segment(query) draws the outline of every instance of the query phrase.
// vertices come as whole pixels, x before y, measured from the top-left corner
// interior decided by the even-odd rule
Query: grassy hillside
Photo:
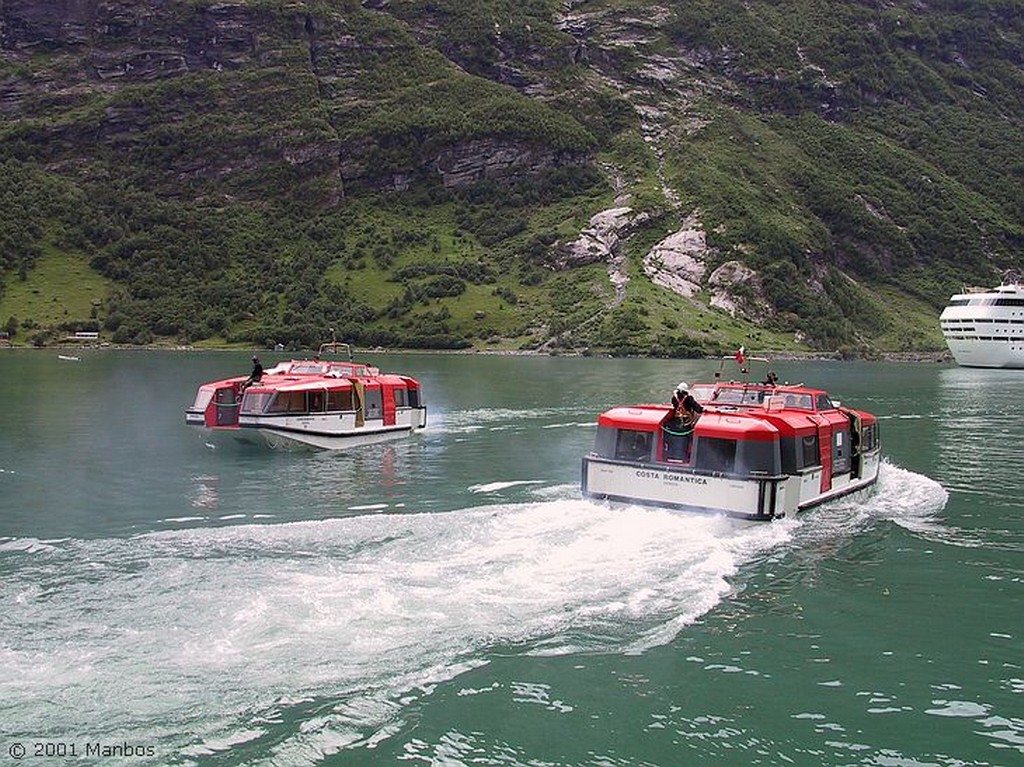
[[[686,356],[749,347],[865,352],[940,349],[937,310],[962,283],[994,283],[1003,269],[1021,266],[1024,249],[1024,72],[1021,59],[1024,19],[1016,2],[891,4],[882,8],[846,3],[693,2],[665,7],[635,0],[421,2],[171,2],[149,15],[109,20],[76,19],[39,0],[34,25],[20,24],[17,8],[0,7],[0,198],[0,318],[20,342],[49,343],[72,329],[97,328],[111,342],[313,346],[334,330],[356,344],[432,348],[539,349]],[[710,284],[690,300],[652,284],[641,264],[650,247],[695,217],[708,237],[707,272],[734,260],[754,269],[769,316],[754,322],[710,307]],[[566,267],[563,251],[598,211],[625,204],[638,215],[614,251],[629,282],[617,295],[604,262]],[[79,20],[87,40],[61,38]]]

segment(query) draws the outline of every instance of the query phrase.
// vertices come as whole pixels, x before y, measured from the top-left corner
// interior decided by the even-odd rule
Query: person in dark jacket
[[[662,427],[665,433],[665,456],[668,460],[689,463],[691,459],[691,440],[697,420],[704,409],[689,392],[686,382],[681,382],[674,391],[671,400],[673,411]]]
[[[264,369],[257,355],[253,355],[252,359],[253,365],[253,369],[248,379],[242,383],[241,389],[243,390],[255,383],[259,383],[264,375]]]
[[[682,423],[692,423],[704,410],[703,406],[689,393],[689,388],[687,382],[680,382],[676,388],[672,396],[671,403]]]

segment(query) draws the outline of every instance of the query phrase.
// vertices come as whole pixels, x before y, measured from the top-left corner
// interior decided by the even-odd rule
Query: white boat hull
[[[836,498],[868,488],[876,483],[880,464],[880,453],[864,455],[860,476],[841,475],[833,477],[830,489],[821,492],[821,467],[795,475],[783,475],[771,477],[742,477],[713,473],[703,473],[684,468],[617,461],[590,455],[583,458],[582,492],[584,496],[627,503],[721,514],[748,519],[765,520],[781,517],[811,508]]]
[[[409,426],[378,431],[368,431],[337,436],[285,431],[270,429],[239,429],[235,437],[242,441],[279,450],[336,450],[359,447],[388,441],[407,436],[413,431]]]
[[[966,367],[1020,369],[1024,368],[1024,338],[1017,344],[1004,341],[986,341],[975,339],[956,339],[947,337],[947,345],[957,364]]]
[[[426,426],[426,408],[404,408],[396,416],[396,424],[385,426],[381,420],[368,421],[362,426],[356,426],[354,413],[345,413],[338,416],[313,415],[266,418],[242,416],[239,426],[221,427],[203,427],[202,432],[207,439],[254,445],[284,450],[338,450],[363,446],[405,437]],[[192,414],[191,425],[201,425],[200,415]]]

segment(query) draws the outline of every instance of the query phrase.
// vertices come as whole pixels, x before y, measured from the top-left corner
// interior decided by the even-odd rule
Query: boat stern
[[[786,478],[775,476],[753,477],[732,477],[718,473],[702,473],[694,470],[664,465],[639,464],[610,460],[593,454],[582,457],[581,488],[584,497],[633,504],[714,513],[755,520],[768,520],[786,515]]]

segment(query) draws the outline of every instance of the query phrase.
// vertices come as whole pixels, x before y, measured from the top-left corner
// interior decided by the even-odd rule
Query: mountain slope
[[[163,337],[186,341],[315,344],[332,328],[355,343],[430,347],[565,348],[679,356],[718,352],[736,345],[875,351],[939,348],[936,309],[963,282],[992,283],[1004,269],[1019,268],[1024,247],[1024,168],[1019,149],[1024,128],[1024,19],[1020,2],[953,3],[585,2],[442,0],[167,2],[0,0],[0,323],[41,344],[71,329],[100,329],[114,341],[144,343]],[[24,296],[57,290],[52,264],[77,268],[84,257],[108,288],[82,317],[80,296],[53,294],[66,313],[42,311]]]

